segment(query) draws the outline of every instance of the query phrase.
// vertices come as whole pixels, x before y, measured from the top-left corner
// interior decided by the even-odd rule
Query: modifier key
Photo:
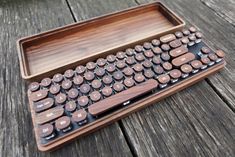
[[[53,108],[41,113],[37,114],[36,119],[37,124],[43,124],[50,121],[55,119],[63,115],[64,113],[64,108],[62,107],[55,107],[57,108]]]

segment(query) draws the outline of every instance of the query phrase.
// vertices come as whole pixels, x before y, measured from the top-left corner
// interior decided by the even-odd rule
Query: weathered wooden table
[[[32,128],[32,124],[26,97],[26,83],[20,76],[18,59],[16,49],[16,40],[21,37],[33,34],[50,29],[104,14],[120,10],[147,2],[142,0],[48,0],[1,0],[0,5],[0,91],[0,157],[64,156],[82,156],[86,157],[93,156],[141,156],[145,157],[150,156],[235,156],[235,98],[235,0],[229,0],[224,1],[216,0],[162,0],[169,7],[186,20],[188,24],[196,25],[204,34],[206,38],[212,46],[223,49],[226,53],[227,66],[224,70],[209,78],[162,101],[113,124],[99,131],[77,140],[56,151],[48,153],[43,153],[38,151],[36,145]]]

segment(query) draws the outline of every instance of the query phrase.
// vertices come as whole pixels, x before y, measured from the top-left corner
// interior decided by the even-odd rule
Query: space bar
[[[88,111],[91,115],[96,116],[101,114],[107,111],[128,101],[144,94],[154,89],[158,86],[158,82],[155,80],[151,79],[144,82],[133,87],[116,94],[110,97],[104,99],[98,102],[93,104],[88,107]]]

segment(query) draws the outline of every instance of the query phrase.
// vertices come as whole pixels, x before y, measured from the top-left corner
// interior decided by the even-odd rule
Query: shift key
[[[64,113],[64,108],[62,107],[55,107],[57,108],[53,108],[41,113],[40,113],[36,115],[36,120],[37,124],[43,124],[47,122],[51,121],[63,115]]]

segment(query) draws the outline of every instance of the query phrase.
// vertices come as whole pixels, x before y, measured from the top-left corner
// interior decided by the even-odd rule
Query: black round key
[[[124,88],[123,84],[119,82],[115,82],[117,83],[114,83],[113,87],[116,92],[119,92],[123,90]]]
[[[152,63],[150,60],[146,60],[143,62],[143,66],[146,68],[151,68],[153,64]]]
[[[166,52],[161,54],[161,59],[165,61],[168,61],[170,59],[170,55]]]
[[[170,50],[170,46],[167,44],[163,44],[162,43],[161,48],[163,51],[166,51]]]
[[[136,53],[135,52],[133,49],[129,48],[126,50],[126,55],[128,56],[132,56]]]
[[[37,91],[39,89],[40,85],[38,82],[32,82],[29,86],[30,91],[35,92],[33,91]]]
[[[125,58],[125,53],[121,51],[117,53],[116,56],[119,60],[120,58],[120,60]]]
[[[156,47],[152,49],[154,53],[154,54],[158,55],[162,53],[162,52],[161,48],[157,47]]]
[[[39,136],[42,138],[48,137],[48,136],[52,135],[53,131],[54,133],[54,128],[52,124],[46,123],[48,124],[46,124],[39,126],[38,131]]]
[[[58,104],[61,104],[65,102],[67,98],[65,94],[63,93],[59,93],[61,94],[56,95],[55,100]]]
[[[83,74],[85,72],[86,68],[84,66],[80,65],[81,66],[77,66],[75,70],[78,74]]]
[[[52,82],[50,78],[44,78],[41,82],[40,84],[44,87],[47,87],[52,84],[50,83]]]
[[[200,32],[196,32],[195,34],[197,38],[200,38],[198,39],[202,38],[202,33]]]
[[[161,56],[154,56],[152,60],[153,63],[157,65],[161,63],[162,61],[160,57]]]
[[[124,85],[129,88],[133,86],[135,82],[132,78],[126,78],[124,81]]]
[[[160,45],[160,41],[156,39],[154,39],[153,41],[152,39],[152,44],[155,46],[159,46]]]
[[[107,59],[107,61],[111,63],[115,61],[116,59],[117,58],[113,55],[108,55],[106,59]]]
[[[129,65],[131,65],[135,63],[135,61],[134,57],[127,57],[126,59],[126,63]]]
[[[211,51],[207,46],[206,48],[205,46],[201,48],[202,53],[207,54],[211,52]]]
[[[115,65],[113,64],[110,64],[106,65],[106,70],[110,73],[114,72],[115,70]]]
[[[90,86],[87,84],[83,84],[82,86],[81,84],[80,90],[83,94],[87,94],[90,90]]]
[[[113,91],[112,90],[109,86],[107,86],[103,88],[102,91],[101,91],[104,96],[106,96],[106,97],[111,95]]]
[[[135,51],[138,52],[142,52],[143,51],[143,47],[140,45],[136,45],[135,47]]]
[[[68,91],[68,96],[73,99],[77,98],[78,96],[78,90],[75,88],[73,88]]]
[[[98,91],[94,91],[89,95],[91,100],[94,102],[95,102],[101,99],[101,95]]]
[[[183,33],[179,31],[177,31],[176,33],[175,31],[175,36],[178,38],[182,38],[183,37]]]
[[[113,73],[113,76],[115,80],[121,80],[124,76],[122,72],[121,71],[117,71]]]
[[[65,71],[64,75],[66,78],[70,78],[74,76],[74,71],[71,69],[69,69]]]
[[[126,66],[126,64],[124,60],[116,62],[116,64],[117,68],[122,69]]]
[[[164,72],[163,68],[159,65],[158,65],[153,68],[155,69],[153,69],[156,74],[158,74],[158,75],[163,73]]]
[[[60,85],[58,84],[54,84],[56,85],[52,85],[49,90],[51,92],[49,93],[55,94],[59,93],[60,89]]]
[[[149,79],[153,77],[154,75],[154,74],[152,70],[149,69],[144,71],[144,76]]]
[[[76,105],[75,101],[70,101],[66,103],[65,108],[67,111],[71,112],[75,111],[76,107]]]
[[[144,77],[142,74],[135,74],[134,79],[135,81],[139,83],[143,82],[145,78]]]
[[[190,31],[186,29],[185,29],[182,31],[185,36],[188,36],[190,33]]]
[[[91,84],[91,86],[95,89],[99,89],[102,85],[101,81],[99,80],[93,80]]]
[[[150,58],[152,58],[154,55],[152,51],[150,50],[144,52],[145,57]]]
[[[59,130],[63,130],[68,128],[69,126],[70,128],[71,122],[71,121],[69,117],[68,116],[64,116],[62,117],[61,117],[55,121],[55,127]]]
[[[162,65],[165,70],[171,70],[172,68],[172,64],[168,62],[164,62]]]
[[[53,81],[57,83],[61,82],[63,79],[63,75],[58,73],[59,74],[55,74],[53,77]]]
[[[140,62],[144,60],[145,58],[143,54],[141,53],[137,54],[136,53],[135,59]]]
[[[85,73],[84,72],[84,76],[87,81],[90,81],[94,79],[95,77],[94,73],[90,71],[89,71]]]
[[[190,34],[188,37],[189,40],[191,41],[195,41],[196,40],[196,36],[194,34]]]
[[[104,76],[102,80],[104,83],[104,84],[108,84],[107,85],[111,84],[113,80],[111,76],[105,75],[107,76]]]
[[[82,96],[78,98],[77,101],[79,105],[83,107],[87,105],[88,105],[89,101],[88,97],[86,96]]]
[[[102,58],[99,58],[96,63],[97,63],[98,66],[103,67],[106,63],[107,62],[106,59]]]
[[[123,72],[126,76],[130,76],[133,75],[134,72],[132,68],[128,67],[126,67],[123,71]]]
[[[63,89],[65,89],[66,90],[71,88],[72,86],[72,82],[69,80],[64,80],[61,85]]]
[[[143,70],[143,66],[140,64],[138,63],[134,65],[133,68],[136,72],[141,72]]]
[[[190,32],[195,33],[197,30],[195,27],[191,26],[189,29]]]
[[[105,73],[105,69],[103,68],[98,68],[94,70],[96,71],[95,72],[97,76],[102,77]]]
[[[86,68],[89,70],[94,70],[96,66],[96,63],[92,62],[88,62],[86,65]]]
[[[183,37],[181,40],[182,43],[184,44],[188,44],[189,42],[189,41],[188,37]]]
[[[143,46],[146,50],[149,50],[151,47],[152,46],[151,43],[147,42],[145,42]]]
[[[74,77],[73,81],[75,85],[81,85],[82,84],[84,80],[82,76],[78,75],[79,76]]]

